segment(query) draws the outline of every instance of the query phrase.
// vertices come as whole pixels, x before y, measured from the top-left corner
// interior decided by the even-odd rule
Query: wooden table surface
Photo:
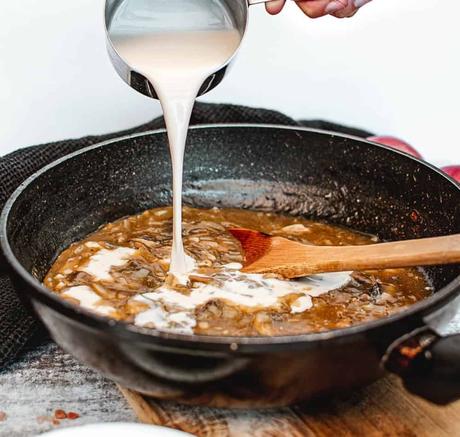
[[[460,436],[460,402],[446,407],[437,407],[404,392],[396,378],[386,378],[370,386],[346,396],[335,397],[326,402],[269,410],[247,411],[233,411],[199,407],[190,407],[178,405],[171,402],[147,400],[136,393],[124,389],[118,390],[115,384],[82,365],[51,343],[25,352],[17,362],[0,373],[0,410],[7,415],[0,423],[0,436],[23,437],[35,435],[53,428],[98,422],[135,421],[159,424],[183,430],[201,436],[257,436],[430,436]],[[62,420],[54,424],[50,419],[56,409],[76,412],[81,416],[75,420]]]

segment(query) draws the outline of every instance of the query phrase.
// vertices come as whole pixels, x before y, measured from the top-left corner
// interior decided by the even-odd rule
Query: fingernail
[[[329,2],[325,9],[325,13],[330,14],[338,11],[345,8],[347,5],[340,2],[336,0]]]
[[[372,0],[354,0],[354,6],[357,8],[359,8],[363,6]]]

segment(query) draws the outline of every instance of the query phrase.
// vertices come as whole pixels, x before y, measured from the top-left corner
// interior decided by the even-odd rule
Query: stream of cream
[[[241,36],[236,29],[151,33],[138,35],[118,34],[112,37],[115,48],[122,58],[133,68],[149,79],[155,90],[161,103],[167,129],[172,164],[173,180],[173,242],[171,258],[170,272],[182,283],[186,282],[187,275],[195,268],[194,260],[185,254],[182,239],[182,185],[184,152],[191,113],[196,97],[203,82],[229,59],[240,44]]]

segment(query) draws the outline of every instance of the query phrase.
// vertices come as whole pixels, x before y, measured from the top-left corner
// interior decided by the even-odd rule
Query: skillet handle
[[[382,360],[384,367],[391,372],[400,376],[406,389],[410,392],[426,399],[436,404],[444,405],[454,401],[460,399],[460,334],[441,336],[428,327],[422,327],[397,340],[390,346]]]

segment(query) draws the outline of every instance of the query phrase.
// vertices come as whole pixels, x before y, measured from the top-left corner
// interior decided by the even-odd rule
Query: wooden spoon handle
[[[460,263],[460,234],[456,235],[394,242],[360,246],[328,247],[321,247],[316,253],[316,261],[310,259],[308,263],[311,268],[314,263],[316,268],[324,272],[392,268]]]

